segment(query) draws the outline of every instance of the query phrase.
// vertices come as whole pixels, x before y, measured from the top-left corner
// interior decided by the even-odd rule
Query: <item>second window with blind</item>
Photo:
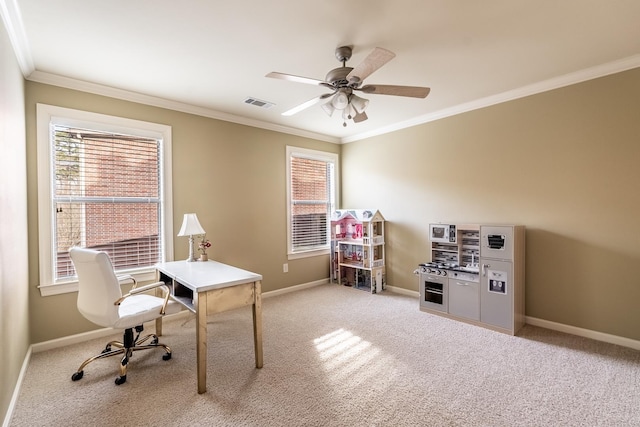
[[[287,161],[287,233],[288,255],[289,259],[325,254],[329,253],[330,241],[329,231],[331,214],[336,208],[338,182],[336,172],[338,168],[338,154],[288,146],[286,151]]]

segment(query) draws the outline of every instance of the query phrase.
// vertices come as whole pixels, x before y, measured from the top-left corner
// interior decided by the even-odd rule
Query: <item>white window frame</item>
[[[52,147],[50,140],[52,124],[74,127],[80,127],[116,133],[138,135],[162,140],[160,156],[162,165],[161,172],[161,231],[163,239],[162,258],[166,260],[173,260],[173,238],[172,175],[172,130],[171,126],[49,105],[37,103],[37,154],[38,176],[38,231],[39,253],[39,288],[42,296],[54,295],[78,291],[77,278],[68,278],[54,281],[54,243],[53,194],[54,184],[51,179],[51,171],[53,166]],[[154,280],[156,272],[152,267],[147,267],[130,270],[122,273],[130,274],[139,281]]]
[[[330,162],[334,164],[334,187],[333,191],[334,195],[333,206],[333,210],[337,209],[337,205],[339,200],[339,154],[291,146],[286,146],[286,191],[287,213],[287,256],[289,260],[330,254],[330,231],[331,211],[327,216],[327,243],[326,248],[320,249],[301,251],[294,251],[292,239],[291,190],[291,156],[308,158],[309,159]]]

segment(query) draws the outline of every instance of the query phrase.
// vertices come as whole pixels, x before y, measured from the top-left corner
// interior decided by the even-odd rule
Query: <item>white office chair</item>
[[[162,281],[138,287],[132,276],[116,276],[111,262],[106,252],[80,248],[71,248],[70,253],[78,278],[79,286],[77,306],[81,314],[90,321],[100,326],[124,329],[123,341],[110,341],[101,353],[84,361],[72,376],[72,381],[79,381],[83,376],[85,366],[95,360],[122,354],[120,366],[120,374],[115,381],[118,386],[126,381],[127,365],[134,351],[160,348],[164,349],[163,360],[171,360],[171,348],[158,342],[158,337],[153,333],[140,339],[140,334],[143,330],[143,323],[180,310],[180,306],[174,301],[169,301],[170,292],[168,286]],[[158,297],[143,293],[159,287],[164,289],[164,298]],[[120,285],[132,281],[134,286],[128,294],[123,296]],[[150,344],[142,345],[150,339]],[[137,334],[134,339],[133,328]]]

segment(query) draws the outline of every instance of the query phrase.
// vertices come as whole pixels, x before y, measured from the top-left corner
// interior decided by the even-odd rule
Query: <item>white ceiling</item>
[[[640,0],[329,0],[311,1],[297,0],[177,1],[159,0],[0,0],[2,12],[25,76],[31,80],[90,90],[234,121],[339,142],[350,141],[599,76],[640,66]],[[377,46],[394,51],[397,57],[367,78],[364,83],[427,86],[432,90],[426,100],[380,95],[360,95],[370,99],[367,121],[343,127],[340,116],[328,117],[318,105],[287,118],[280,113],[327,91],[321,87],[264,77],[268,72],[276,71],[323,80],[328,71],[341,65],[334,56],[336,46],[353,45],[353,57],[346,65],[354,67]],[[275,103],[271,109],[262,109],[243,102],[248,96]]]

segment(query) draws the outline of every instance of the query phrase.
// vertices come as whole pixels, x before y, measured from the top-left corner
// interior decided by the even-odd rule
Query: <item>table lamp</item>
[[[189,257],[185,260],[188,262],[192,262],[196,261],[194,254],[194,235],[200,235],[205,234],[205,230],[201,226],[195,213],[188,213],[184,215],[183,222],[180,230],[177,236],[189,236]]]

